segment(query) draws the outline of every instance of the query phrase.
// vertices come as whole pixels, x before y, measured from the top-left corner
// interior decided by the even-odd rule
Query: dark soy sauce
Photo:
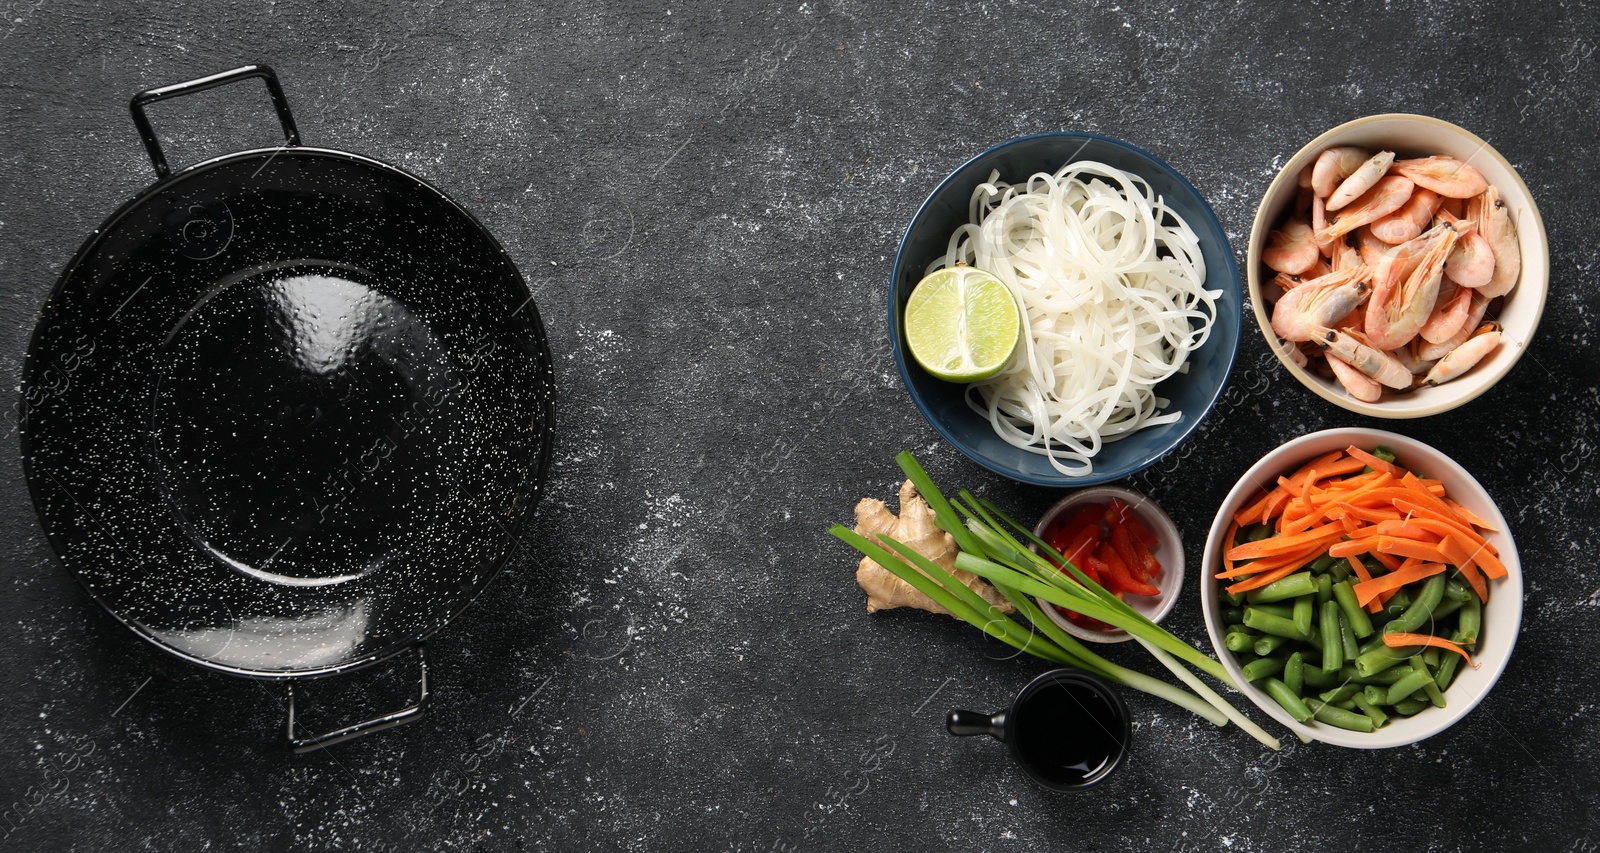
[[[1090,783],[1114,769],[1126,747],[1123,741],[1126,724],[1119,712],[1102,693],[1088,685],[1057,681],[1041,685],[1012,710],[1016,753],[1043,779],[1061,785],[1078,785]]]

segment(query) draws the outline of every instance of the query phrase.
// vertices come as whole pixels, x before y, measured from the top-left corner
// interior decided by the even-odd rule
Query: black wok
[[[187,661],[234,675],[290,680],[345,672],[415,648],[470,604],[506,561],[533,512],[549,460],[554,392],[547,341],[525,281],[500,245],[475,218],[430,184],[390,165],[351,153],[302,146],[277,78],[266,66],[251,66],[137,95],[131,109],[160,179],[116,211],[68,262],[39,318],[25,363],[22,397],[14,409],[31,496],[54,551],[102,606],[141,637]],[[143,109],[147,103],[247,78],[264,78],[287,137],[282,146],[229,154],[170,173]],[[424,659],[417,702],[403,710],[314,738],[296,736],[290,685],[290,741],[301,752],[416,718],[429,698]]]

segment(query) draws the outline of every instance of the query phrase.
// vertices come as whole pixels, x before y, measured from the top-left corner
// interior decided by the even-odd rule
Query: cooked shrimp
[[[1341,237],[1335,240],[1331,245],[1330,265],[1333,271],[1337,271],[1354,268],[1362,264],[1359,252],[1354,247],[1350,246],[1345,238]]]
[[[1494,272],[1488,283],[1478,289],[1488,297],[1504,296],[1516,285],[1520,272],[1520,248],[1515,227],[1509,212],[1495,188],[1490,187],[1485,190],[1480,200],[1474,199],[1478,208],[1476,215],[1471,217],[1491,247],[1494,258]]]
[[[1444,273],[1450,280],[1465,288],[1479,288],[1489,283],[1495,270],[1495,256],[1487,239],[1479,232],[1471,221],[1458,219],[1447,211],[1439,211],[1439,218],[1455,227],[1462,234],[1445,262]]]
[[[1391,350],[1407,343],[1415,336],[1432,312],[1437,298],[1445,259],[1455,244],[1458,234],[1450,225],[1442,223],[1412,242],[1424,241],[1425,248],[1419,252],[1413,251],[1420,260],[1401,284],[1396,275],[1375,276],[1373,299],[1368,303],[1364,328],[1373,345],[1382,350]]]
[[[1415,186],[1409,179],[1394,174],[1380,179],[1363,195],[1331,217],[1328,227],[1316,235],[1317,239],[1330,240],[1389,215],[1402,207],[1409,199]]]
[[[1318,196],[1325,198],[1332,195],[1338,185],[1370,158],[1370,153],[1363,148],[1346,146],[1330,148],[1322,152],[1313,165],[1311,187]]]
[[[1325,351],[1324,356],[1335,377],[1348,393],[1355,399],[1371,403],[1379,402],[1382,395],[1382,385],[1332,354]]]
[[[1385,151],[1375,155],[1362,164],[1339,184],[1337,188],[1328,196],[1326,206],[1329,211],[1336,211],[1355,201],[1372,189],[1387,172],[1395,160],[1395,152]]]
[[[1467,163],[1447,156],[1432,156],[1426,158],[1402,160],[1393,162],[1393,171],[1443,196],[1454,198],[1469,198],[1478,195],[1488,188],[1488,182],[1478,170]]]
[[[1320,252],[1314,239],[1312,228],[1306,220],[1295,218],[1285,223],[1281,229],[1272,231],[1268,234],[1266,247],[1262,251],[1262,261],[1269,267],[1277,271],[1297,275],[1303,273],[1320,259]]]
[[[1446,355],[1429,371],[1424,380],[1427,385],[1438,385],[1458,377],[1471,369],[1499,345],[1501,336],[1499,323],[1489,322],[1478,328],[1471,338]]]
[[[1328,223],[1326,214],[1325,199],[1321,196],[1313,196],[1310,212],[1313,237],[1323,255],[1332,257],[1332,241],[1328,240],[1318,239],[1316,235],[1323,233]]]
[[[1409,200],[1398,211],[1372,223],[1369,227],[1373,236],[1390,245],[1397,245],[1415,238],[1428,226],[1440,204],[1442,197],[1433,191],[1419,186],[1412,194]]]
[[[1381,262],[1393,254],[1395,248],[1371,234],[1370,225],[1353,231],[1362,262],[1376,269]]]
[[[1410,388],[1414,382],[1414,375],[1395,357],[1373,345],[1357,332],[1324,328],[1317,331],[1318,342],[1326,351],[1368,377],[1385,386],[1399,390]]]
[[[1419,331],[1419,335],[1426,341],[1433,343],[1440,343],[1453,337],[1463,329],[1470,315],[1473,291],[1467,287],[1455,286],[1452,292],[1446,294],[1441,285],[1441,292],[1434,309]]]
[[[1403,346],[1390,351],[1390,355],[1394,357],[1400,362],[1415,376],[1419,377],[1424,376],[1435,363],[1437,359],[1424,361],[1417,358],[1412,346]]]
[[[1283,295],[1273,308],[1271,323],[1273,330],[1279,337],[1287,341],[1310,341],[1322,329],[1334,324],[1359,307],[1371,291],[1366,280],[1370,272],[1364,265],[1301,282]]]
[[[1418,362],[1435,362],[1467,341],[1484,317],[1491,298],[1484,296],[1480,290],[1472,292],[1471,304],[1467,320],[1456,334],[1447,340],[1437,343],[1431,343],[1420,337],[1413,341],[1413,352]]]

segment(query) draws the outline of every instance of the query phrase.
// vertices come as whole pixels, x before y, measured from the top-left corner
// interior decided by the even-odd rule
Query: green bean
[[[1380,445],[1373,450],[1373,455],[1386,462],[1393,463],[1397,461],[1396,455],[1388,448]]]
[[[1333,562],[1328,571],[1330,575],[1336,582],[1345,581],[1352,575],[1352,569],[1347,558],[1339,558]]]
[[[1361,695],[1369,702],[1375,705],[1380,705],[1387,704],[1387,689],[1379,685],[1364,685],[1361,690]]]
[[[1420,655],[1421,661],[1431,670],[1437,670],[1439,663],[1439,649],[1436,647],[1426,647]]]
[[[1448,688],[1452,682],[1462,660],[1461,657],[1452,653],[1443,659],[1439,668],[1435,674],[1435,682],[1438,688],[1442,691]]]
[[[1467,583],[1453,574],[1446,582],[1445,599],[1453,601],[1464,602],[1470,598],[1475,597],[1475,593]]]
[[[1384,646],[1361,654],[1354,661],[1357,673],[1362,676],[1372,676],[1408,659],[1417,653],[1420,647],[1414,646],[1406,646],[1395,648]]]
[[[1441,573],[1428,578],[1424,583],[1415,600],[1406,608],[1402,614],[1387,624],[1384,629],[1385,633],[1414,632],[1424,625],[1442,598],[1446,580],[1445,576]]]
[[[1407,587],[1402,586],[1393,593],[1386,604],[1385,610],[1388,605],[1398,605],[1397,612],[1402,611],[1411,603],[1411,594]]]
[[[1312,713],[1298,694],[1288,685],[1283,681],[1269,676],[1261,683],[1266,692],[1276,701],[1297,721],[1303,723],[1309,722],[1313,717]]]
[[[1467,646],[1476,645],[1481,630],[1482,608],[1481,602],[1474,596],[1462,605],[1458,618],[1457,627],[1452,637],[1453,641],[1460,645]]]
[[[1327,703],[1336,708],[1352,712],[1356,712],[1358,710],[1353,698]]]
[[[1338,673],[1339,679],[1361,684],[1387,686],[1405,675],[1404,667],[1388,668],[1368,676],[1361,676],[1353,663],[1347,663]]]
[[[1280,646],[1289,639],[1276,635],[1269,635],[1260,637],[1254,640],[1253,647],[1256,654],[1264,657],[1273,653]]]
[[[1245,535],[1245,542],[1253,542],[1262,540],[1271,537],[1275,532],[1270,522],[1263,522],[1251,526],[1239,532]]]
[[[1327,688],[1338,684],[1340,680],[1337,672],[1327,672],[1316,666],[1306,663],[1303,667],[1303,683],[1305,688]]]
[[[1351,684],[1345,684],[1331,690],[1318,694],[1322,701],[1333,703],[1343,701],[1349,699],[1362,690],[1361,685]]]
[[[1388,687],[1386,704],[1393,705],[1411,696],[1423,688],[1424,682],[1437,688],[1432,678],[1425,670],[1420,672],[1414,670]]]
[[[1412,716],[1429,706],[1430,703],[1423,699],[1406,699],[1393,705],[1394,712],[1404,716]]]
[[[1237,623],[1241,621],[1242,617],[1242,607],[1238,606],[1229,606],[1222,609],[1221,616],[1223,623]]]
[[[1286,661],[1283,674],[1283,681],[1295,696],[1299,697],[1303,692],[1304,685],[1303,676],[1305,667],[1302,653],[1297,651],[1290,654]]]
[[[1308,699],[1304,702],[1312,711],[1315,719],[1336,727],[1362,732],[1372,732],[1375,724],[1369,717],[1341,709],[1317,699]]]
[[[1387,648],[1387,644],[1383,640],[1382,635],[1375,636],[1360,644],[1358,647],[1359,654],[1364,654],[1375,649]]]
[[[1316,577],[1316,600],[1319,605],[1330,600],[1332,596],[1332,585],[1333,581],[1330,576],[1324,574]]]
[[[1233,632],[1226,634],[1224,646],[1231,652],[1243,652],[1251,649],[1256,641],[1256,635]]]
[[[1292,621],[1301,635],[1301,639],[1309,639],[1313,630],[1313,596],[1304,595],[1295,599]]]
[[[1270,604],[1253,604],[1247,605],[1261,612],[1267,613],[1285,619],[1291,619],[1293,613],[1292,604],[1282,603],[1274,603]]]
[[[1434,672],[1418,658],[1411,658],[1411,669],[1427,676],[1427,682],[1422,683],[1422,693],[1426,693],[1428,701],[1436,707],[1445,707],[1445,691],[1441,690],[1434,681]]]
[[[1373,723],[1375,728],[1383,726],[1388,720],[1387,715],[1366,695],[1358,694],[1352,698],[1355,704]]]
[[[1435,707],[1445,707],[1446,703],[1441,690],[1435,682],[1435,677],[1424,661],[1419,658],[1413,658],[1411,662],[1412,669],[1426,677],[1426,681],[1422,684],[1422,688],[1428,699]]]
[[[1341,580],[1333,585],[1332,591],[1335,599],[1344,613],[1352,629],[1354,636],[1359,639],[1369,637],[1373,632],[1373,627],[1367,613],[1358,603],[1357,598],[1350,583],[1346,580]]]
[[[1225,633],[1236,633],[1247,634],[1253,637],[1259,636],[1257,633],[1242,623],[1242,611],[1241,613],[1241,619],[1226,623],[1225,628]]]
[[[1250,662],[1242,667],[1242,671],[1247,681],[1253,682],[1265,677],[1282,673],[1286,658],[1280,657],[1264,657]]]
[[[1321,668],[1326,671],[1336,672],[1344,664],[1344,653],[1340,633],[1338,604],[1330,600],[1323,603],[1320,616],[1321,637],[1323,642]]]
[[[1232,607],[1236,607],[1242,605],[1245,599],[1243,593],[1237,593],[1229,592],[1224,589],[1221,593],[1220,597],[1225,604]]]
[[[1463,606],[1464,602],[1451,599],[1447,596],[1433,611],[1432,618],[1436,624],[1445,618],[1455,613]]]
[[[1347,661],[1353,660],[1359,653],[1356,639],[1351,627],[1338,608],[1336,602],[1331,602],[1335,605],[1336,617],[1339,623],[1341,640],[1344,656]]]
[[[1289,639],[1305,640],[1308,636],[1293,621],[1273,615],[1253,606],[1247,606],[1244,610],[1243,620],[1246,625],[1261,632],[1285,637]]]
[[[1316,592],[1317,584],[1311,573],[1302,571],[1289,575],[1257,589],[1249,591],[1246,595],[1247,601],[1252,604],[1270,603],[1288,600]]]
[[[1331,555],[1324,553],[1311,562],[1308,567],[1313,573],[1323,573],[1329,571],[1336,560]]]

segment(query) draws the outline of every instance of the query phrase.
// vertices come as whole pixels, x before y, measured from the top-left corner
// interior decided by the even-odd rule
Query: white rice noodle
[[[1096,162],[1080,160],[1053,174],[1036,173],[1022,187],[1001,182],[996,171],[971,196],[969,222],[952,234],[946,255],[929,266],[929,271],[963,262],[994,274],[1009,287],[1023,309],[1023,335],[1018,354],[998,377],[968,386],[967,404],[990,420],[997,434],[1010,444],[1047,457],[1054,469],[1069,477],[1092,474],[1093,458],[1104,445],[1140,429],[1181,420],[1182,412],[1162,412],[1168,401],[1154,394],[1156,384],[1182,370],[1190,353],[1205,343],[1214,322],[1220,290],[1204,290],[1206,272],[1196,233],[1139,177]]]

